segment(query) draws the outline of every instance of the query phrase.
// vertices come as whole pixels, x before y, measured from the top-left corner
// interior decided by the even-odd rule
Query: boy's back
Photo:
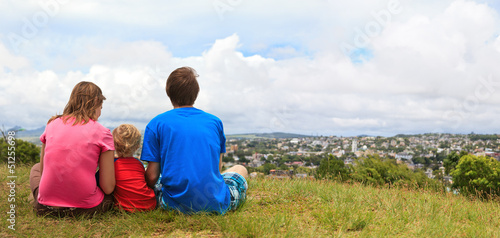
[[[231,198],[229,190],[222,177],[219,170],[220,154],[225,152],[225,138],[222,123],[219,118],[192,107],[181,107],[166,112],[155,117],[146,128],[141,156],[142,160],[160,163],[161,179],[164,203],[169,207],[187,213],[202,211],[224,213],[229,206]]]

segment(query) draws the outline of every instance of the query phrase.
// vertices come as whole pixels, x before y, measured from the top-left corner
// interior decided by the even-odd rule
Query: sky
[[[74,85],[81,81],[91,81],[99,86],[106,97],[99,122],[108,128],[130,122],[142,130],[153,117],[173,108],[165,92],[166,77],[177,67],[192,66],[199,75],[200,92],[194,106],[221,118],[226,134],[284,132],[317,135],[353,136],[362,134],[388,136],[399,134],[442,133],[500,133],[500,59],[500,0],[353,0],[273,1],[253,0],[156,1],[60,0],[22,1],[0,0],[0,116],[0,122],[6,129],[15,126],[31,129],[43,127],[51,116],[62,113]]]

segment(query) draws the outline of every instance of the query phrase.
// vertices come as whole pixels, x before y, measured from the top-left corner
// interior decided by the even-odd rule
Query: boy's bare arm
[[[222,160],[223,156],[222,152],[220,155],[219,168],[220,173],[222,174],[223,161]]]
[[[154,188],[155,185],[159,177],[160,173],[160,167],[158,162],[149,162],[146,170],[145,177],[148,187],[153,188]]]

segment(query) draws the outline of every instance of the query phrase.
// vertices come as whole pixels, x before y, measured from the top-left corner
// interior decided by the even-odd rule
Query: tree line
[[[422,188],[437,191],[445,191],[447,185],[453,190],[465,196],[486,199],[498,199],[500,196],[500,162],[493,158],[485,156],[477,156],[463,151],[459,153],[451,152],[444,160],[445,174],[449,174],[454,182],[447,184],[442,180],[443,176],[438,176],[438,180],[429,178],[420,170],[413,171],[403,164],[397,164],[396,160],[388,158],[381,158],[376,155],[356,159],[353,165],[346,165],[342,159],[339,159],[331,155],[321,161],[321,163],[315,174],[317,179],[323,179],[334,180],[342,182],[357,182],[369,185],[377,186],[400,187],[405,187],[418,189]]]

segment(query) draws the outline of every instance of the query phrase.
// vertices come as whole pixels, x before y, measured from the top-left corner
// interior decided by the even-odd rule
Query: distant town
[[[397,135],[392,137],[372,136],[355,136],[351,137],[333,136],[307,136],[296,134],[278,133],[231,135],[226,135],[226,152],[223,157],[224,166],[229,167],[236,164],[241,164],[251,169],[267,165],[272,165],[273,171],[299,171],[298,176],[304,176],[311,175],[323,159],[330,155],[342,160],[347,164],[353,164],[356,158],[371,156],[395,159],[398,164],[405,164],[410,170],[422,170],[429,178],[433,178],[440,174],[440,178],[449,179],[444,173],[443,160],[451,153],[465,151],[470,154],[492,157],[500,161],[500,135],[468,134],[441,134],[433,133],[413,135]],[[18,138],[40,145],[38,137],[43,133],[43,127],[35,130],[19,132]],[[140,150],[134,155],[140,159]]]
[[[496,135],[483,135],[470,133],[466,135],[460,134],[432,134],[410,135],[397,135],[393,137],[369,136],[345,137],[330,136],[310,137],[276,138],[267,138],[254,135],[234,136],[228,136],[226,147],[226,153],[223,159],[227,167],[237,164],[242,164],[251,168],[262,166],[267,163],[273,164],[278,168],[282,170],[304,167],[314,169],[318,167],[321,160],[329,154],[343,160],[345,164],[352,164],[356,158],[376,155],[382,158],[394,158],[398,163],[407,165],[410,170],[422,169],[429,178],[433,178],[439,173],[446,179],[450,178],[444,174],[443,161],[449,153],[464,151],[479,156],[488,156],[500,160],[500,137]]]

